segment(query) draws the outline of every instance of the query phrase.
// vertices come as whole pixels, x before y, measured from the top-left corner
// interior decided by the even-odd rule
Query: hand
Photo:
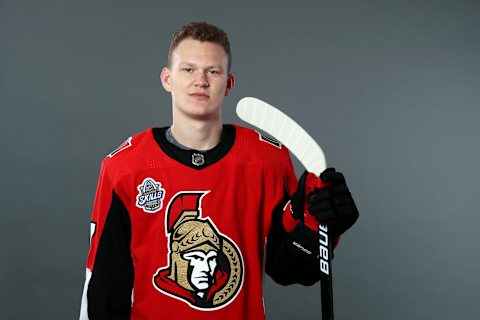
[[[336,236],[342,234],[352,226],[358,218],[359,214],[345,181],[343,174],[337,171],[333,168],[327,168],[318,178],[313,174],[305,171],[300,178],[297,189],[293,195],[291,201],[291,205],[293,217],[298,220],[302,220],[306,226],[315,231],[318,231],[318,224],[323,223],[329,224],[329,229],[331,234]]]

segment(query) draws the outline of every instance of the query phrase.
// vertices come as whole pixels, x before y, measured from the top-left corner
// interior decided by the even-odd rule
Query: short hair
[[[171,68],[171,58],[173,50],[178,46],[181,41],[187,38],[191,38],[195,40],[215,43],[223,47],[227,55],[228,59],[228,72],[230,72],[232,58],[231,53],[229,40],[227,34],[221,29],[211,24],[204,22],[191,22],[181,27],[174,33],[171,41],[169,50],[168,55],[168,62],[167,66]]]

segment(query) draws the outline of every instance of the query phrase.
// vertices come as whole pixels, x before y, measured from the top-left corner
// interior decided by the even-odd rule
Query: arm
[[[92,216],[91,241],[87,264],[87,275],[82,302],[80,320],[93,319],[129,319],[132,300],[133,274],[133,264],[130,252],[131,230],[130,218],[127,209],[115,190],[104,165],[102,165]]]
[[[329,223],[331,236],[336,238],[337,244],[340,235],[352,226],[358,218],[358,211],[347,187],[343,175],[333,169],[327,169],[317,179],[313,174],[305,172],[299,180],[296,190],[283,210],[275,210],[273,217],[272,225],[267,242],[267,251],[266,272],[277,282],[284,285],[295,283],[306,285],[311,285],[320,280],[318,227],[319,223]]]

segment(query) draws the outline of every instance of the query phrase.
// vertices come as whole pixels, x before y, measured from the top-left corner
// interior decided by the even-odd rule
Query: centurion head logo
[[[169,261],[168,265],[159,269],[153,277],[153,284],[156,289],[165,294],[182,301],[194,308],[206,311],[219,309],[224,307],[234,300],[241,288],[243,281],[243,262],[239,249],[233,241],[221,233],[210,219],[201,217],[201,200],[209,191],[204,192],[180,192],[171,199],[166,210],[166,226],[169,237]]]

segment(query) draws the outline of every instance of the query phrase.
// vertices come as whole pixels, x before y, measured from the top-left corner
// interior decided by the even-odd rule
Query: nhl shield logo
[[[161,183],[157,182],[151,178],[146,178],[137,188],[139,192],[136,198],[136,206],[144,211],[148,213],[153,213],[157,212],[162,209],[163,205],[163,200],[165,196],[165,189],[161,188]]]
[[[204,155],[201,153],[193,153],[192,156],[192,164],[196,166],[201,166],[205,164],[205,162]]]

